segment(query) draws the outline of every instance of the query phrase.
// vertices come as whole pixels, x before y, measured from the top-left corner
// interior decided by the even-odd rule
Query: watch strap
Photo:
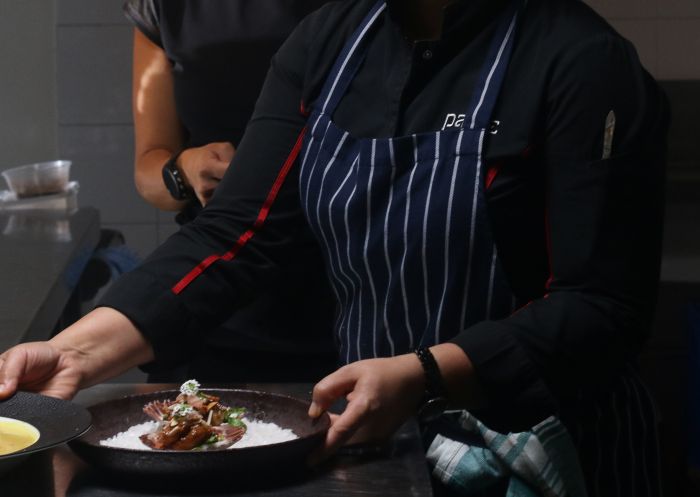
[[[174,199],[179,200],[187,200],[190,196],[190,192],[185,184],[183,176],[177,165],[177,161],[181,153],[181,152],[176,153],[164,164],[162,172],[164,184]]]
[[[442,379],[438,365],[431,351],[426,347],[420,347],[414,351],[421,363],[425,377],[425,391],[422,399],[417,411],[417,416],[420,422],[425,423],[430,423],[442,415],[448,406],[447,390]]]
[[[433,355],[428,347],[420,347],[414,351],[420,361],[424,371],[425,379],[425,385],[426,395],[429,397],[440,397],[447,398],[447,391],[445,386],[437,363]]]

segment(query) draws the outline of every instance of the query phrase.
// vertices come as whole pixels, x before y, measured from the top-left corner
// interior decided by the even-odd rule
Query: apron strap
[[[504,12],[494,35],[492,43],[479,76],[472,96],[472,100],[465,115],[465,127],[472,129],[487,129],[505,76],[514,45],[516,28],[519,18],[528,0],[517,1],[513,0]],[[521,4],[519,9],[517,3]]]
[[[368,32],[386,8],[385,0],[379,0],[367,15],[345,45],[326,80],[320,97],[318,101],[321,106],[321,114],[332,115],[363,62],[366,54],[366,46],[362,43],[365,39]]]

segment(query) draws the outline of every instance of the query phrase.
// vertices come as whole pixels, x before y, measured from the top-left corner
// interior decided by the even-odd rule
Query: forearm
[[[466,408],[470,409],[479,408],[485,402],[476,375],[474,367],[470,359],[460,347],[453,343],[443,343],[429,348],[438,365],[450,402],[451,408]]]
[[[173,211],[182,209],[182,205],[171,197],[166,188],[162,178],[162,167],[176,153],[180,151],[183,143],[183,132],[179,119],[175,102],[174,85],[171,65],[163,49],[152,42],[137,29],[134,32],[134,41],[132,85],[132,110],[134,122],[135,156],[134,172],[136,186],[142,197],[152,205],[160,209]]]
[[[74,324],[64,330],[49,341],[60,353],[63,361],[70,362],[80,373],[80,388],[85,388],[115,376],[131,368],[153,360],[153,350],[143,336],[127,317],[113,309],[101,307],[91,312]]]

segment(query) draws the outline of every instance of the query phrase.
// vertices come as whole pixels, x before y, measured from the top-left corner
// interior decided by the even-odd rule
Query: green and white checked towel
[[[550,417],[527,432],[503,434],[491,430],[465,410],[459,417],[458,425],[479,440],[479,445],[454,440],[438,433],[428,449],[427,458],[433,468],[433,476],[459,495],[467,496],[478,495],[494,485],[507,485],[506,497],[587,497],[585,484],[574,445],[566,429],[556,417]]]

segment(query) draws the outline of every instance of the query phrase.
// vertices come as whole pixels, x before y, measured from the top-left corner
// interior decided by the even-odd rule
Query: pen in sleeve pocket
[[[604,160],[610,158],[612,151],[612,147],[616,123],[616,117],[615,113],[612,109],[606,117],[604,134],[603,143],[603,148],[602,159]]]

